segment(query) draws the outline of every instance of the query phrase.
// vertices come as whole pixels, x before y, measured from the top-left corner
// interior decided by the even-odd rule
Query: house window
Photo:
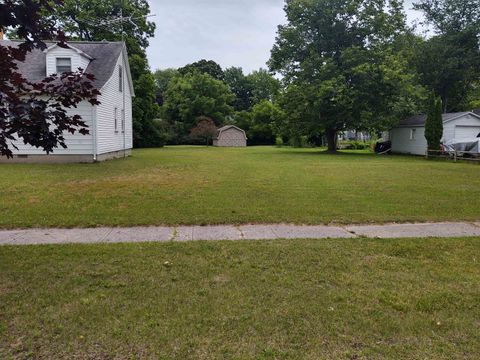
[[[72,70],[71,59],[69,58],[56,58],[56,70],[57,74],[60,74],[73,71]]]
[[[119,91],[122,92],[123,90],[123,71],[122,66],[119,66]]]
[[[122,110],[121,112],[122,120],[121,118],[121,123],[122,133],[125,132],[125,110]]]
[[[118,132],[118,118],[117,113],[118,115],[118,110],[116,107],[114,110],[114,126],[115,132]]]
[[[416,140],[416,129],[411,129],[410,132],[410,140]]]

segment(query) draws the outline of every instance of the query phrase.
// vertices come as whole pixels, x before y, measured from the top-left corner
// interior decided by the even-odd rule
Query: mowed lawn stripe
[[[356,239],[170,243],[4,247],[0,248],[0,358],[90,359],[95,358],[230,359],[476,359],[480,352],[479,303],[480,289],[480,238],[406,239],[388,240]]]
[[[265,147],[234,149],[195,147],[167,147],[163,149],[135,150],[132,158],[95,164],[41,165],[0,164],[0,213],[0,228],[32,227],[87,227],[103,225],[122,226],[149,225],[276,223],[284,222],[306,224],[384,222],[478,220],[480,201],[480,168],[476,165],[437,161],[427,161],[422,158],[403,156],[379,156],[366,152],[356,152],[328,155],[317,149],[300,149]]]

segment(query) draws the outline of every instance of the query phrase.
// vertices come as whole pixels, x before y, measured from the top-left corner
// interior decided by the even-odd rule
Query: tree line
[[[268,144],[288,142],[295,146],[304,143],[319,144],[326,138],[329,151],[335,151],[338,132],[348,130],[367,131],[373,133],[388,129],[407,116],[420,113],[431,113],[440,106],[442,113],[470,110],[480,106],[480,29],[479,0],[419,0],[414,5],[415,9],[422,11],[425,19],[422,27],[428,31],[427,36],[408,24],[402,1],[394,0],[286,0],[285,5],[287,24],[279,26],[276,41],[272,49],[268,69],[244,75],[241,68],[222,69],[216,62],[203,60],[176,70],[170,69],[156,72],[155,77],[163,104],[160,110],[161,123],[170,143],[189,143],[188,134],[199,116],[209,116],[218,125],[235,124],[246,130],[251,144]]]
[[[274,144],[276,133],[274,125],[279,123],[283,114],[276,101],[281,89],[281,82],[264,69],[260,69],[249,74],[245,75],[241,67],[231,67],[223,70],[220,65],[211,60],[201,60],[178,69],[157,70],[154,74],[158,89],[158,97],[161,105],[157,122],[159,128],[165,135],[165,141],[170,144],[179,144],[194,143],[198,140],[195,136],[191,136],[191,131],[200,120],[210,119],[218,127],[229,124],[234,124],[245,130],[251,144]]]
[[[147,147],[194,142],[192,131],[199,121],[211,120],[215,126],[234,124],[246,130],[250,144],[289,143],[296,146],[304,143],[319,144],[326,139],[329,150],[335,151],[338,132],[348,130],[379,132],[387,129],[406,116],[422,113],[465,111],[480,107],[480,0],[417,0],[413,7],[424,14],[423,29],[408,25],[402,0],[285,0],[286,24],[279,26],[267,68],[246,74],[238,67],[223,69],[212,60],[201,60],[178,69],[151,71],[147,60],[146,49],[155,30],[155,24],[143,16],[151,14],[147,0],[70,0],[38,1],[34,7],[7,0],[0,16],[0,28],[9,30],[9,36],[27,39],[31,36],[28,29],[36,31],[34,39],[58,38],[63,35],[73,40],[119,41],[122,37],[119,25],[100,26],[101,21],[123,15],[133,17],[133,23],[125,23],[124,30],[136,96],[133,102],[134,146]],[[26,18],[8,18],[12,11],[29,11],[36,24]],[[12,78],[2,66],[2,78]],[[5,122],[1,124],[5,129],[11,122]]]

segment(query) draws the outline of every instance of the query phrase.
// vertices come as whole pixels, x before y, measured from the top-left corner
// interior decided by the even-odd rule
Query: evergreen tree
[[[439,99],[433,92],[430,99],[429,110],[427,116],[425,127],[425,137],[427,141],[429,150],[440,150],[441,141],[443,134],[442,102],[440,98]]]

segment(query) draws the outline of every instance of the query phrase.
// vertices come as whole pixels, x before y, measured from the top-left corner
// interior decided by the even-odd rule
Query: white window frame
[[[125,111],[123,108],[121,111],[121,128],[123,134],[125,131]]]
[[[72,59],[67,57],[57,57],[56,60],[56,73],[58,74],[62,74],[68,72],[72,72]],[[59,71],[59,66],[65,68],[68,66],[64,65],[59,65],[59,62],[64,61],[65,61],[68,60],[69,64],[69,70],[67,71]]]
[[[114,129],[115,133],[118,133],[118,109],[116,106],[114,109]]]
[[[123,79],[124,74],[123,73],[123,69],[122,65],[119,65],[119,92],[123,92],[124,88]]]
[[[410,140],[412,141],[416,140],[416,135],[417,129],[415,128],[411,129],[410,130]]]

